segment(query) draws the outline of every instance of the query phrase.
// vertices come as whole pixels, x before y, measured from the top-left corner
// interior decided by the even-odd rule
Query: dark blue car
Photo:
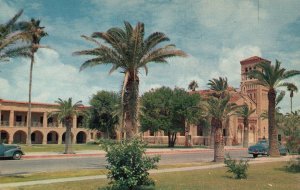
[[[258,143],[254,145],[249,147],[248,149],[248,153],[253,155],[254,159],[255,158],[259,155],[269,155],[269,142],[266,140],[262,140],[258,141]],[[280,143],[279,144],[279,151],[281,155],[287,155],[288,151],[288,150],[285,146]]]

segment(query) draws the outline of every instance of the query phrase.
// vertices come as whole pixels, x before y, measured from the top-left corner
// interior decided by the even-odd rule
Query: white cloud
[[[13,7],[15,6],[10,5],[12,4],[8,2],[7,2],[4,0],[0,0],[0,24],[5,23],[11,18],[19,11]]]
[[[73,66],[62,63],[58,53],[53,50],[40,50],[36,55],[36,59],[33,70],[32,101],[43,102],[53,102],[59,98],[65,99],[72,96],[74,100],[83,100],[86,104],[90,95],[101,89],[102,88],[89,82],[92,80],[86,73],[79,73],[78,69]],[[5,79],[1,79],[1,89],[0,96],[5,99],[10,99],[13,97],[18,100],[28,100],[28,81],[30,60],[24,60],[13,70],[11,70],[10,84]]]
[[[221,76],[225,76],[228,78],[229,84],[238,87],[241,79],[241,72],[240,61],[250,57],[254,55],[259,56],[261,56],[261,51],[259,47],[251,46],[244,46],[242,47],[236,47],[232,49],[230,48],[223,48],[219,59],[219,68],[221,75]]]

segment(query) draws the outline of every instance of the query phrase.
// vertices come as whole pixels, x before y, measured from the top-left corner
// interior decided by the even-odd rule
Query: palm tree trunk
[[[71,154],[73,153],[72,149],[71,134],[71,127],[70,122],[71,122],[68,118],[66,122],[65,121],[66,129],[65,144],[65,150],[64,154]]]
[[[290,100],[291,110],[291,114],[293,111],[292,98],[294,97],[290,96]]]
[[[34,54],[32,50],[31,61],[30,68],[29,85],[29,93],[28,110],[28,118],[27,125],[28,129],[27,140],[27,145],[31,146],[31,122],[32,124],[31,119],[32,121],[31,116],[31,100],[32,84],[32,78],[33,68],[34,58]]]
[[[218,122],[219,124],[216,126],[215,131],[214,140],[215,138],[214,147],[214,160],[212,161],[217,162],[224,162],[224,140],[222,130],[222,125],[220,124],[222,122]]]
[[[126,84],[124,96],[124,105],[125,119],[126,139],[128,139],[128,140],[132,139],[134,135],[137,130],[137,116],[138,108],[137,103],[138,105],[139,80],[138,76],[137,76],[134,74],[129,74],[129,76],[128,80]]]
[[[244,133],[243,146],[244,148],[248,148],[249,140],[249,123],[247,118],[244,118]]]
[[[270,89],[268,92],[268,99],[269,103],[268,108],[268,113],[269,131],[269,153],[271,157],[276,157],[280,156],[278,144],[278,135],[275,123],[275,105],[276,93],[274,89]]]
[[[191,145],[189,142],[189,131],[190,127],[188,122],[186,120],[185,125],[185,147],[190,147]]]
[[[210,148],[214,148],[214,144],[215,140],[214,142],[215,130],[215,128],[212,124],[211,126],[211,130],[210,133],[211,131],[210,136],[210,145],[209,146]]]

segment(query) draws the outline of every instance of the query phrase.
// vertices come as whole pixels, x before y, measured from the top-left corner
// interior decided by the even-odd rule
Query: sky
[[[59,98],[65,99],[71,97],[75,101],[82,100],[84,104],[88,103],[93,94],[100,90],[119,91],[124,77],[122,73],[115,72],[109,76],[110,65],[98,66],[79,71],[79,67],[89,57],[73,56],[71,52],[93,48],[94,46],[80,37],[80,35],[90,35],[94,32],[103,32],[112,27],[124,27],[124,21],[128,21],[135,26],[137,22],[144,22],[146,36],[157,31],[165,33],[176,47],[188,53],[188,58],[169,58],[169,64],[161,64],[150,63],[148,76],[141,69],[140,76],[140,94],[154,88],[163,86],[187,88],[188,84],[193,80],[197,81],[200,89],[207,89],[208,80],[221,76],[227,77],[230,85],[237,88],[240,84],[240,61],[252,56],[259,56],[269,60],[274,63],[276,59],[282,62],[282,66],[289,70],[294,69],[300,70],[300,0],[294,0],[187,0],[49,0],[0,0],[0,23],[6,23],[20,8],[25,10],[20,20],[28,20],[32,18],[41,19],[41,24],[49,35],[42,40],[41,44],[48,45],[52,49],[40,49],[36,55],[36,60],[33,70],[33,78],[32,101],[52,103]],[[0,98],[21,101],[28,101],[28,88],[30,60],[17,58],[7,63],[0,63]],[[280,105],[283,111],[289,111],[289,93]],[[295,94],[294,101],[294,109],[300,109],[300,92]],[[300,76],[290,80],[300,87]]]

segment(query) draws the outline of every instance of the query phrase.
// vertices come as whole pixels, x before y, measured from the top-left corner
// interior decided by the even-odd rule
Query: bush
[[[293,158],[291,159],[286,167],[286,170],[290,172],[299,173],[300,171],[300,157],[296,157],[298,158]]]
[[[246,174],[249,165],[248,162],[250,161],[246,160],[239,160],[239,162],[238,162],[235,160],[231,159],[230,155],[227,155],[227,158],[225,158],[224,162],[228,168],[227,172],[233,173],[235,179],[246,179],[247,177],[247,172]]]
[[[298,138],[295,136],[291,136],[287,138],[287,142],[286,145],[288,149],[290,152],[291,153],[298,154],[296,153],[300,154],[300,147],[299,136]]]
[[[118,190],[133,190],[144,189],[150,186],[154,186],[154,181],[149,178],[148,170],[157,168],[156,162],[157,164],[160,158],[157,156],[153,157],[149,157],[145,156],[145,150],[146,144],[138,139],[134,139],[131,141],[123,141],[119,143],[109,143],[109,142],[102,144],[103,148],[107,153],[106,155],[108,163],[106,167],[109,171],[107,177],[111,180],[110,184],[113,185],[105,189]]]

